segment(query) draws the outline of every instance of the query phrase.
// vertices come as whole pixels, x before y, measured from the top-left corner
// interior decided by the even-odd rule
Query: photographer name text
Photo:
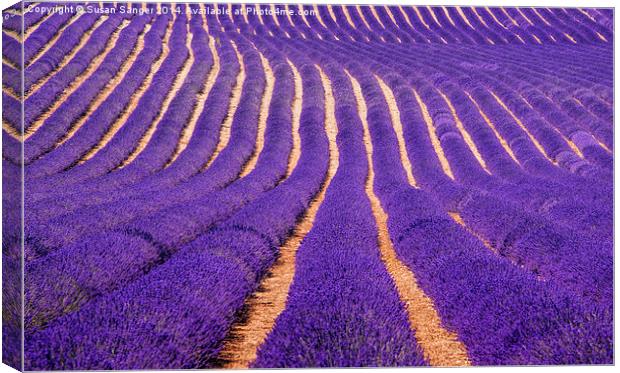
[[[173,4],[169,5],[161,4],[156,7],[131,7],[126,5],[120,4],[116,6],[101,6],[96,4],[76,5],[68,4],[51,6],[42,4],[33,4],[26,9],[26,12],[49,14],[100,14],[105,15],[122,14],[143,15],[166,14],[174,14],[178,15],[184,13],[194,15],[244,15],[279,16],[298,15],[313,16],[316,14],[315,10],[309,10],[301,8],[282,8],[278,7],[268,8],[263,8],[251,6],[234,8],[205,6],[197,7],[187,7]]]

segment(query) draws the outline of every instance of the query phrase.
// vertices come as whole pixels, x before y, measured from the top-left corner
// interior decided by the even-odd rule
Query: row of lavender
[[[37,60],[26,59],[24,140],[25,186],[25,361],[27,369],[95,369],[209,367],[220,365],[219,352],[242,308],[276,259],[280,248],[321,190],[327,191],[313,226],[300,247],[288,303],[258,354],[255,366],[356,366],[429,364],[407,322],[406,311],[379,256],[376,226],[364,188],[369,166],[376,170],[375,188],[388,216],[389,234],[400,259],[413,271],[424,291],[431,297],[445,327],[457,333],[474,364],[610,363],[612,354],[612,173],[611,36],[607,10],[552,10],[548,27],[504,28],[485,19],[492,11],[440,9],[318,7],[320,16],[245,17],[233,10],[232,16],[201,15],[197,4],[177,15],[48,17],[27,39],[57,40]],[[347,72],[361,82],[374,151],[372,165],[366,162],[360,113]],[[3,158],[5,184],[19,182],[20,144],[4,130]],[[532,46],[508,35],[554,35],[559,32],[574,34],[577,42]],[[15,80],[4,79],[5,123],[20,123]],[[380,84],[393,92],[405,139],[403,150],[389,114],[394,111]],[[299,132],[301,156],[295,160],[293,103],[303,97]],[[3,248],[19,250],[19,223],[4,227]],[[335,152],[325,122],[334,119],[338,132]],[[417,184],[413,189],[401,156],[404,150]],[[525,10],[506,9],[502,14],[523,21]],[[195,116],[195,128],[185,148],[180,143]],[[449,24],[451,19],[476,19],[481,25]],[[483,39],[501,38],[507,45],[479,45]],[[124,123],[108,141],[103,141],[125,113]],[[416,45],[422,31],[429,40],[449,42]],[[4,206],[19,207],[19,198],[4,198]],[[432,29],[416,22],[434,17],[438,16]],[[459,215],[468,230],[450,218],[447,212]],[[303,92],[294,92],[294,79],[301,79]],[[268,97],[270,73],[274,77],[273,93]],[[263,136],[258,124],[267,112]],[[335,176],[327,169],[338,159]],[[203,111],[198,112],[200,98],[206,95]],[[464,130],[480,154],[473,151]],[[430,133],[439,140],[439,153]]]
[[[3,362],[17,369],[21,368],[23,361],[21,351],[22,341],[23,312],[22,303],[22,283],[23,279],[21,267],[23,257],[21,251],[19,232],[22,228],[22,189],[23,171],[21,167],[22,161],[20,150],[21,145],[10,136],[4,129],[2,135],[2,232],[2,350]],[[4,87],[6,81],[19,86],[19,72],[3,63],[2,71]],[[4,117],[7,110],[19,110],[19,107],[5,104],[3,99],[2,113]],[[22,22],[13,25],[13,30],[18,34],[22,32]],[[4,22],[12,17],[5,9],[2,14]],[[13,154],[12,161],[8,161],[4,154]],[[3,57],[5,54],[4,43],[6,39],[3,33]]]

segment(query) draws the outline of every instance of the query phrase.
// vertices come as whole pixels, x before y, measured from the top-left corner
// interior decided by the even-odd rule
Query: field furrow
[[[24,260],[24,370],[84,370],[353,367],[613,364],[614,290],[614,12],[604,8],[478,6],[158,3],[89,2],[85,12],[61,11],[58,3],[26,3],[3,10],[2,55],[3,271],[16,271]],[[5,344],[20,341],[19,272],[2,293],[10,299],[3,304]],[[20,346],[2,348],[6,361],[17,365]]]

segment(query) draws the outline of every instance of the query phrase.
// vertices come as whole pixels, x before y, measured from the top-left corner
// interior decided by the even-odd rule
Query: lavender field
[[[62,4],[25,3],[3,11],[3,273],[3,350],[5,362],[19,368],[23,327],[24,370],[138,369],[603,364],[613,364],[613,9],[307,5],[82,3],[79,11],[41,12],[34,9]],[[25,209],[23,246],[21,240],[20,208]],[[20,300],[23,261],[24,303]],[[24,203],[18,192],[24,178]]]

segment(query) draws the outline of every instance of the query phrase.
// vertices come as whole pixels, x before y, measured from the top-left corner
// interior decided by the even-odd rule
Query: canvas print
[[[3,362],[21,370],[84,370],[534,365],[613,365],[613,25],[614,9],[574,7],[424,6],[400,1],[387,5],[240,4],[196,2],[21,2],[3,11],[2,37],[3,301]]]

